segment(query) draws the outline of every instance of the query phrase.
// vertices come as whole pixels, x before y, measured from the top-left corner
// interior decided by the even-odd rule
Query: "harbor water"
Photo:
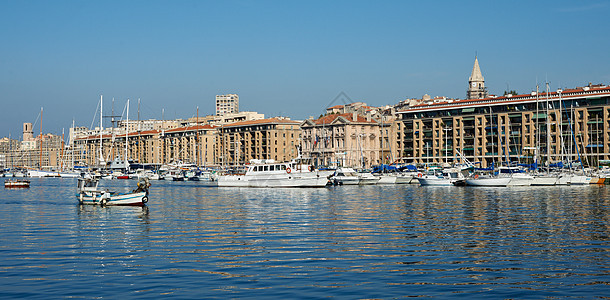
[[[175,182],[153,181],[147,207],[106,207],[77,205],[75,179],[43,178],[31,180],[31,189],[0,190],[0,298],[54,299],[59,298],[245,298],[256,299],[379,298],[384,299],[408,297],[441,298],[596,298],[610,295],[610,186],[571,186],[490,188],[472,187],[422,187],[415,185],[344,186],[301,189],[229,188],[210,187],[197,182]],[[114,190],[134,189],[136,181],[103,181],[99,184]]]

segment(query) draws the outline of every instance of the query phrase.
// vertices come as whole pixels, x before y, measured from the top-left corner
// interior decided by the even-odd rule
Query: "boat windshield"
[[[254,172],[276,171],[285,171],[287,168],[287,166],[283,164],[278,164],[274,165],[263,165],[253,166],[251,170]]]

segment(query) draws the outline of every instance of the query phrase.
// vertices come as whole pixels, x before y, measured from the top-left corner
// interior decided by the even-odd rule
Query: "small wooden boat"
[[[5,188],[29,188],[30,186],[30,182],[29,180],[25,180],[17,179],[15,180],[6,180],[4,183]]]
[[[80,178],[78,181],[78,192],[77,197],[80,204],[96,205],[100,205],[104,206],[108,205],[135,206],[144,206],[148,201],[148,189],[150,186],[148,179],[141,179],[137,184],[137,188],[131,192],[125,193],[112,192],[98,188],[99,180],[92,178]]]

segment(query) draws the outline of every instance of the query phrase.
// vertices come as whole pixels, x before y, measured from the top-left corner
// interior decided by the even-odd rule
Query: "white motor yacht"
[[[247,167],[245,174],[229,175],[223,175],[218,177],[217,185],[220,187],[270,187],[274,188],[279,187],[325,187],[329,180],[312,167],[294,163],[276,163],[272,160],[253,160]]]

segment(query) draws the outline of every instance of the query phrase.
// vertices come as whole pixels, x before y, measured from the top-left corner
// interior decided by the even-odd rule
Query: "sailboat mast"
[[[61,142],[60,159],[60,171],[63,171],[64,152],[64,128],[62,128],[62,138]]]
[[[116,135],[115,134],[115,126],[117,126],[118,122],[115,118],[114,106],[115,100],[113,96],[112,100],[111,111],[112,109],[111,126],[111,130],[110,145],[111,149],[109,151],[108,159],[113,159],[118,156],[114,154],[116,153],[115,152],[114,143]]]
[[[128,158],[128,137],[129,117],[129,104],[130,100],[128,98],[127,103],[126,123],[125,136],[125,151],[124,158],[125,168],[127,171],[129,167]]]
[[[558,123],[557,130],[556,130],[559,134],[560,150],[561,148],[560,157],[562,163],[565,159],[565,146],[563,136],[563,108],[562,91],[560,88],[557,92],[559,96],[559,110]]]
[[[137,126],[138,134],[138,140],[137,145],[138,145],[137,149],[138,153],[138,163],[140,163],[142,162],[141,153],[141,131],[140,112],[140,98],[138,98],[138,128]]]
[[[536,129],[536,141],[534,157],[534,161],[536,168],[536,173],[538,170],[538,157],[540,146],[540,137],[539,116],[539,87],[537,83],[536,88],[536,113],[535,117],[536,121],[535,127]]]
[[[197,106],[196,124],[195,129],[196,129],[196,133],[195,152],[195,162],[197,166],[201,165],[199,163],[198,157],[199,158],[198,152],[199,146],[198,148],[199,140],[199,132],[198,127],[199,123],[198,121],[199,109]]]
[[[574,148],[575,150],[577,146],[576,144],[576,140],[574,136],[574,124],[573,126],[574,114],[573,102],[572,100],[570,111],[569,124],[571,133],[571,137],[572,141],[570,142],[569,151],[569,168],[571,172],[572,170],[572,163],[575,159],[574,156]]]
[[[42,125],[43,109],[41,106],[40,121],[40,142],[39,161],[39,167],[42,171],[42,162],[43,140]]]
[[[161,153],[165,148],[165,128],[164,111],[164,107],[162,110],[162,116],[161,135],[161,139],[160,143],[161,145],[161,150],[160,148],[158,157],[163,158],[158,162],[162,163],[165,163],[166,159],[165,155],[162,156]]]
[[[549,84],[547,80],[546,85],[546,128],[547,136],[546,140],[547,156],[547,172],[550,172],[551,155],[550,148],[550,140],[551,136],[549,118],[549,110],[548,112],[549,106]]]
[[[73,118],[72,130],[70,135],[70,139],[71,157],[72,169],[75,169],[74,162],[74,150],[75,152],[74,145],[74,137],[73,139],[74,132],[75,122]]]
[[[11,172],[14,172],[13,167],[14,163],[13,162],[12,143],[13,145],[11,138],[11,134],[9,131],[9,154],[11,162],[10,167]]]
[[[493,117],[492,108],[490,105],[490,126],[491,138],[492,144],[491,142],[492,150],[492,166],[496,167],[495,166],[494,143],[493,134],[494,136],[493,127]],[[498,155],[500,151],[500,147],[498,147]],[[499,137],[498,135],[498,139],[499,141]],[[492,172],[493,174],[493,169]]]
[[[102,150],[103,144],[103,139],[102,135],[103,129],[103,95],[100,95],[100,126],[99,137],[100,141],[99,154],[99,162],[100,168],[103,163],[103,148]]]

